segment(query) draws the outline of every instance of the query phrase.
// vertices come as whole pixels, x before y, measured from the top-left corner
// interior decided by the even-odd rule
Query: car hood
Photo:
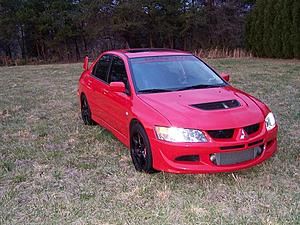
[[[165,117],[168,119],[172,126],[188,128],[194,128],[206,130],[221,129],[226,129],[242,127],[264,121],[264,114],[263,112],[249,95],[230,86],[201,89],[196,89],[183,91],[147,94],[140,94],[139,97],[146,103],[161,113]],[[236,100],[241,104],[238,107],[232,108],[213,110],[203,110],[190,105],[205,103],[227,101],[229,100]]]

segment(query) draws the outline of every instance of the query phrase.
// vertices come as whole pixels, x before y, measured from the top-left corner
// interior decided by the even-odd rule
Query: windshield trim
[[[212,71],[214,72],[214,74],[218,76],[224,83],[225,84],[220,87],[229,86],[230,84],[226,81],[210,66],[207,63],[197,56],[193,54],[188,54],[184,55],[178,54],[171,54],[173,55],[168,55],[150,56],[143,56],[131,58],[128,58],[128,63],[130,71],[131,77],[132,82],[134,87],[134,91],[136,95],[145,94],[152,94],[150,93],[143,93],[138,91],[137,89],[136,80],[135,80],[133,71],[132,66],[132,61],[133,59],[144,58],[163,57],[183,56],[192,56],[199,60],[204,64]],[[173,91],[171,88],[169,92],[171,92],[184,91],[197,90],[197,89],[179,90],[173,89]],[[155,92],[158,93],[168,93],[168,92]],[[207,88],[211,88],[213,87],[209,87]]]

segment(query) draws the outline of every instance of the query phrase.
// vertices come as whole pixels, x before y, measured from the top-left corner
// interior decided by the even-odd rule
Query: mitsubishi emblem
[[[242,140],[248,138],[248,134],[246,134],[246,133],[243,128],[241,131],[240,139]]]

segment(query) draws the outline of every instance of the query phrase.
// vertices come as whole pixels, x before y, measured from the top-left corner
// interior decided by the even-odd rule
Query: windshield
[[[200,60],[194,56],[190,55],[186,56],[165,56],[136,58],[130,59],[133,74],[133,78],[135,86],[137,92],[142,93],[148,93],[174,91],[193,89],[217,87],[226,85],[226,83],[212,70]]]

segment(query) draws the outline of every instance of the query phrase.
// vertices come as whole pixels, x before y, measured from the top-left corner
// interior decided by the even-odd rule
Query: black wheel
[[[82,119],[85,125],[94,125],[95,123],[92,119],[91,114],[90,107],[89,107],[87,99],[85,95],[82,95],[81,100],[81,113]]]
[[[132,161],[134,165],[136,170],[141,172],[143,171],[147,173],[151,173],[155,172],[155,171],[152,166],[152,157],[150,143],[147,135],[144,129],[141,124],[137,123],[136,122],[131,129],[130,134],[130,150]]]

